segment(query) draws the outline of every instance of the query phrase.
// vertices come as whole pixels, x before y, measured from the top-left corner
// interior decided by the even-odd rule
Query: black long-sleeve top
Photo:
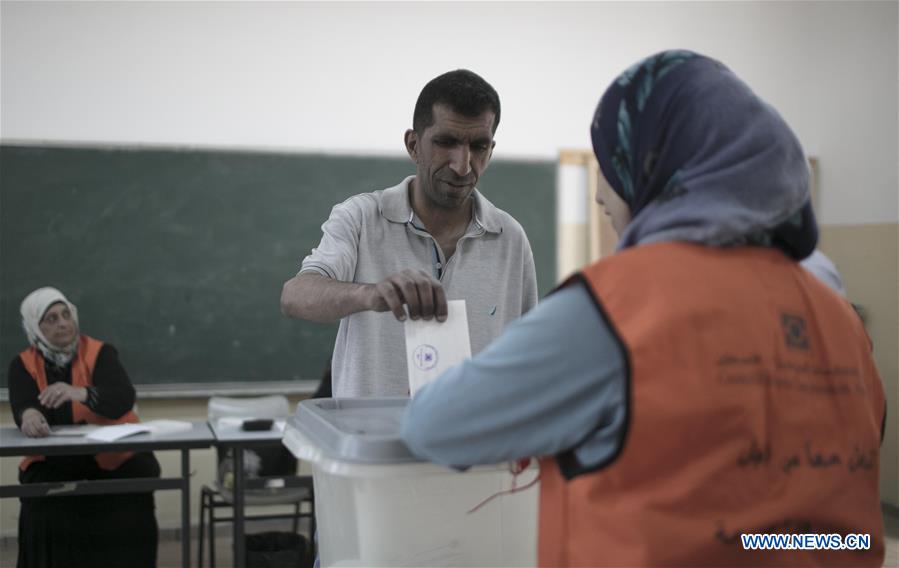
[[[119,360],[117,351],[112,345],[104,344],[100,349],[92,377],[92,383],[86,404],[94,413],[110,419],[117,419],[132,409],[135,401],[135,390],[124,368]],[[21,415],[27,408],[34,408],[43,413],[50,425],[73,425],[72,403],[68,402],[56,409],[43,408],[38,399],[39,391],[37,383],[26,370],[20,357],[16,356],[10,364],[8,376],[8,386],[11,409],[17,426],[21,427]],[[72,384],[71,363],[60,369],[51,363],[44,361],[48,385],[60,381]]]

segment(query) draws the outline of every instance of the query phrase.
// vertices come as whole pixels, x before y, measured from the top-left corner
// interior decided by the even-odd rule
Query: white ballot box
[[[539,486],[495,498],[472,513],[468,512],[490,496],[512,488],[512,476],[505,465],[473,467],[463,473],[416,459],[399,437],[400,419],[408,398],[362,399],[318,399],[302,401],[285,428],[283,442],[297,458],[312,464],[319,549],[322,567],[365,566],[507,566],[524,567],[536,565],[537,506]],[[535,464],[519,475],[518,487],[538,476]]]

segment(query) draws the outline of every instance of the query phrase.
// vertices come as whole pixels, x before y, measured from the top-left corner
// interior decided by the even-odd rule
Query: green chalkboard
[[[37,287],[51,285],[60,289],[78,306],[82,331],[116,345],[134,383],[170,384],[318,379],[332,350],[336,326],[287,319],[279,314],[281,284],[296,273],[302,259],[321,239],[320,227],[333,205],[354,194],[389,187],[415,171],[407,159],[298,154],[153,149],[44,147],[1,145],[0,154],[0,386],[6,386],[7,364],[25,345],[18,309],[23,296]],[[496,204],[517,218],[529,235],[534,252],[541,295],[553,285],[555,260],[554,199],[555,164],[551,162],[511,162],[493,161],[478,186]]]

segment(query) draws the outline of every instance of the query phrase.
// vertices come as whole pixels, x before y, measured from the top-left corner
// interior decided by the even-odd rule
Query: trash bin
[[[302,535],[290,532],[270,531],[254,534],[245,535],[246,568],[305,568],[312,565],[307,555],[307,548],[305,539]]]
[[[536,566],[536,552],[538,487],[498,497],[472,513],[468,512],[490,496],[512,488],[512,477],[505,464],[474,467],[462,472],[418,460],[399,438],[400,420],[408,399],[318,399],[302,401],[286,426],[283,442],[297,458],[312,464],[318,534],[318,549],[322,567],[367,566]],[[538,475],[534,465],[522,474],[520,486]]]

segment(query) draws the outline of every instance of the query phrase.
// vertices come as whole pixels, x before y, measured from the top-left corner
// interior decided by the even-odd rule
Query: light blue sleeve
[[[553,294],[507,328],[504,333],[477,356],[449,370],[434,382],[421,389],[409,404],[402,421],[402,437],[414,454],[435,463],[456,467],[501,462],[525,457],[554,455],[573,448],[582,465],[596,464],[615,452],[619,446],[625,425],[625,357],[621,346],[602,318],[592,298],[580,283]]]

